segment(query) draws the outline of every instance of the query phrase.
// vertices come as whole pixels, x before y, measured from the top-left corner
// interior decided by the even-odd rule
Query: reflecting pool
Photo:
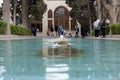
[[[120,41],[111,40],[85,39],[76,39],[74,38],[69,40],[70,43],[67,45],[59,45],[55,43],[54,44],[54,39],[50,39],[44,38],[46,39],[38,39],[18,40],[10,40],[0,41],[0,80],[120,80]]]

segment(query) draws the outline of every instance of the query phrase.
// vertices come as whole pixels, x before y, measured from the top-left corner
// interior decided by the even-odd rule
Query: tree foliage
[[[88,23],[88,4],[87,6],[88,0],[66,0],[66,3],[72,8],[70,12],[70,16],[76,21],[77,20],[79,22],[81,22],[79,23],[83,25],[87,23],[88,25],[87,21]]]
[[[31,17],[39,21],[41,21],[43,17],[43,15],[46,11],[47,10],[47,6],[44,2],[43,0],[37,0],[35,4],[31,5],[30,9],[29,12],[30,10],[29,15],[31,15]]]
[[[94,0],[66,0],[66,2],[68,5],[69,6],[72,8],[70,12],[70,16],[76,21],[76,20],[82,25],[89,25],[89,18],[91,18],[92,22],[96,19],[95,13]],[[90,11],[89,13],[89,9],[91,9]]]

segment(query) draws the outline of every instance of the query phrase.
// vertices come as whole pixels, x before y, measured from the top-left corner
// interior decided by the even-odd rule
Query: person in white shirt
[[[95,22],[94,20],[93,26],[95,34],[95,37],[99,37],[100,25],[100,20],[98,18]]]

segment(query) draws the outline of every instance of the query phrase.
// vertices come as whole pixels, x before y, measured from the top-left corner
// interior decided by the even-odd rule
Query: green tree
[[[95,19],[96,21],[96,14],[95,10],[94,3],[95,0],[66,0],[66,2],[68,5],[69,6],[72,8],[70,12],[70,16],[76,21],[76,20],[82,25],[89,25],[91,28],[91,22],[92,24]]]
[[[44,2],[43,0],[37,0],[35,4],[31,5],[29,12],[30,10],[29,14],[31,17],[39,21],[41,21],[43,17],[43,15],[46,11],[47,10],[47,6]]]
[[[85,26],[89,28],[90,32],[91,35],[92,27],[93,20],[94,22],[96,19],[96,13],[94,3],[95,0],[66,0],[66,3],[69,4],[67,5],[71,7],[70,15],[73,19],[74,21],[78,21],[81,25],[81,27],[85,27]]]
[[[82,25],[89,24],[88,17],[89,19],[89,15],[88,12],[89,14],[88,9],[88,0],[66,0],[66,3],[72,8],[70,12],[70,16],[76,21],[77,21]]]

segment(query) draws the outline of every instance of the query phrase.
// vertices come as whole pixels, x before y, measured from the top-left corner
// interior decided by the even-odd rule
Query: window
[[[48,18],[52,18],[52,10],[49,10],[48,13]]]

